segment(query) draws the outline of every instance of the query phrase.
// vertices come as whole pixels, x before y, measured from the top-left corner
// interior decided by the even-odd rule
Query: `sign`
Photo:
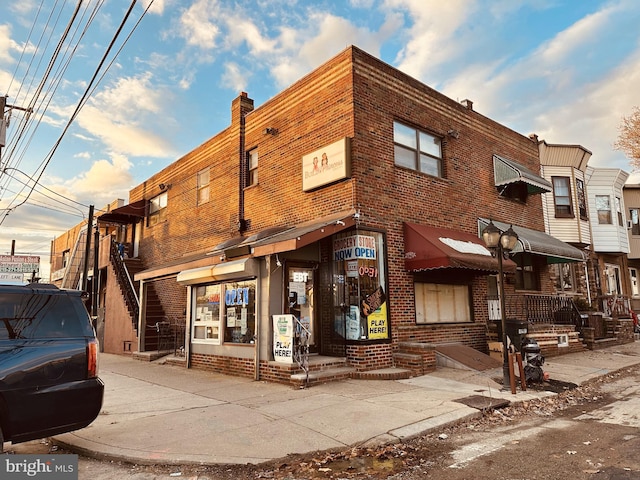
[[[336,142],[321,148],[302,157],[302,181],[303,191],[308,191],[350,176],[350,143],[349,138],[343,138]]]
[[[373,312],[367,317],[368,329],[368,339],[387,339],[389,335],[388,326],[386,303],[383,303],[377,310]]]
[[[0,283],[9,283],[13,284],[18,283],[24,283],[24,274],[20,273],[0,273]]]
[[[273,315],[273,330],[274,334],[273,341],[273,347],[274,361],[282,363],[293,363],[293,342],[294,320],[293,315],[287,314],[281,315]]]
[[[373,293],[369,295],[363,300],[361,305],[362,309],[362,313],[365,317],[368,316],[379,308],[386,300],[386,296],[382,287],[380,285]]]
[[[346,319],[346,336],[347,340],[357,340],[361,338],[360,313],[359,308],[355,305],[351,305],[349,312]]]
[[[336,238],[333,243],[334,261],[338,261],[360,259],[376,259],[376,242],[375,237],[364,235],[353,235],[348,237]]]
[[[0,255],[0,273],[26,273],[31,274],[35,271],[37,276],[38,272],[39,274],[40,256],[11,255]]]

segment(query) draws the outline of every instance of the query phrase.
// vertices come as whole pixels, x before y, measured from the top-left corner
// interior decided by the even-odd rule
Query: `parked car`
[[[59,434],[86,427],[97,417],[102,406],[104,385],[98,374],[98,344],[93,326],[80,291],[59,289],[54,285],[37,283],[26,285],[0,285],[0,452],[4,441],[18,443]]]

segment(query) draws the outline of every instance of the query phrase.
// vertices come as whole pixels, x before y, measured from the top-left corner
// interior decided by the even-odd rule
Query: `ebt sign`
[[[334,261],[338,261],[358,259],[376,259],[376,244],[374,236],[358,235],[354,235],[352,236],[335,239],[333,243]]]

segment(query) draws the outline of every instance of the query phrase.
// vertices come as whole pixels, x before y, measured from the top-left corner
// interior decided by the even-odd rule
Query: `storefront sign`
[[[333,243],[334,261],[361,259],[376,259],[376,244],[374,236],[358,235],[354,235],[352,236],[344,237],[335,239]]]
[[[368,339],[387,339],[389,334],[388,329],[387,313],[386,308],[386,303],[383,303],[377,310],[373,312],[367,317],[368,329]]]
[[[273,344],[273,352],[275,361],[283,363],[293,363],[293,339],[294,319],[293,315],[285,314],[287,315],[273,315],[273,329],[274,333]]]
[[[25,273],[32,274],[34,271],[37,275],[39,273],[40,257],[38,256],[12,255],[0,255],[0,273]]]
[[[350,143],[348,138],[344,138],[334,143],[326,146],[302,157],[302,181],[303,191],[308,191],[350,176]]]

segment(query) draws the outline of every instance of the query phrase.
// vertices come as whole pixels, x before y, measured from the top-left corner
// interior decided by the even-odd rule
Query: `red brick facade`
[[[348,363],[360,372],[392,366],[400,342],[439,343],[457,341],[486,352],[487,272],[453,271],[449,268],[414,274],[405,270],[404,221],[477,234],[479,216],[544,231],[542,204],[539,195],[529,195],[525,203],[500,196],[494,181],[493,155],[505,156],[535,172],[539,171],[538,147],[536,142],[449,98],[352,46],[256,109],[246,93],[233,100],[230,126],[130,191],[130,202],[153,199],[163,191],[167,193],[166,217],[155,225],[140,224],[139,255],[147,270],[136,278],[153,283],[166,312],[173,317],[189,316],[186,288],[175,281],[179,271],[221,263],[225,259],[210,255],[217,245],[240,235],[245,238],[275,226],[294,226],[348,210],[359,213],[358,229],[384,233],[387,299],[390,339],[325,345],[324,355],[346,356]],[[261,336],[258,347],[190,347],[190,365],[250,377],[256,372],[253,348],[259,348],[260,376],[278,381],[278,374],[272,368],[270,315],[281,313],[286,280],[274,265],[275,258],[263,259],[258,301]],[[473,322],[416,325],[414,286],[415,280],[436,283],[463,283],[470,286]],[[394,165],[394,120],[442,138],[443,177],[436,177]],[[343,138],[350,138],[351,176],[311,191],[303,192],[301,157]],[[333,328],[336,305],[332,305],[331,239],[322,228],[317,242],[299,250],[274,251],[288,261],[311,260],[317,263],[316,315],[325,330]],[[258,184],[244,188],[247,173],[243,166],[246,152],[258,148]],[[210,167],[210,200],[198,206],[197,173]],[[542,293],[553,291],[545,271],[541,273]],[[507,293],[513,293],[513,284],[506,284]]]

